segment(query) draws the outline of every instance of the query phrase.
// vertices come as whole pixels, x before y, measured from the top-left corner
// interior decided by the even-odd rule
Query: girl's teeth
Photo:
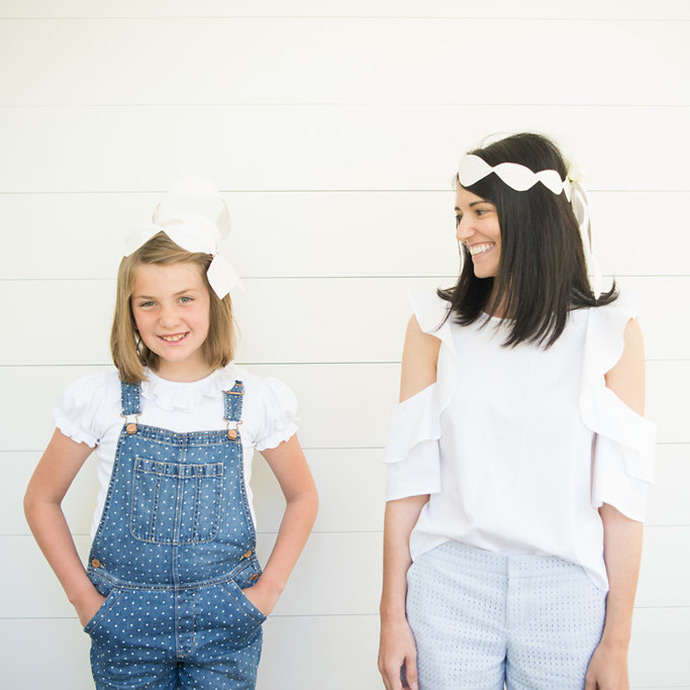
[[[176,342],[180,340],[185,337],[185,334],[179,334],[181,335],[169,336],[161,336],[162,339],[169,342]]]

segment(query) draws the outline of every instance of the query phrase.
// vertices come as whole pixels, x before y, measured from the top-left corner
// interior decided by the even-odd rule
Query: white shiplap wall
[[[243,339],[238,359],[254,370],[281,377],[297,392],[301,404],[303,441],[321,492],[322,505],[315,532],[274,615],[266,624],[260,690],[372,689],[382,687],[375,669],[383,481],[380,458],[397,384],[408,287],[446,284],[457,270],[450,183],[457,155],[488,132],[533,129],[553,134],[585,168],[594,208],[602,267],[639,295],[648,356],[649,415],[659,423],[658,481],[652,498],[631,653],[632,686],[645,689],[690,688],[690,668],[684,659],[690,634],[690,436],[686,392],[690,386],[686,302],[689,289],[690,97],[690,4],[684,0],[581,1],[438,0],[258,1],[206,0],[5,0],[0,3],[0,300],[4,306],[0,344],[0,463],[0,555],[4,585],[0,590],[0,684],[5,688],[91,689],[85,635],[28,532],[20,508],[24,486],[51,432],[51,405],[66,382],[109,363],[107,340],[115,272],[122,235],[147,218],[158,194],[180,175],[200,174],[214,180],[230,200],[234,228],[229,247],[247,288],[235,298]],[[253,478],[262,552],[267,553],[281,516],[281,493],[259,457]],[[79,547],[86,551],[94,480],[87,466],[66,502]]]

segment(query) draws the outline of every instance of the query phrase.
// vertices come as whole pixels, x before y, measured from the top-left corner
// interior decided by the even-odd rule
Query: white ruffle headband
[[[153,224],[132,233],[125,240],[124,256],[128,256],[138,249],[158,233],[162,231],[177,245],[192,253],[202,252],[214,256],[207,271],[208,282],[219,299],[223,299],[235,286],[241,286],[241,281],[230,262],[219,253],[219,245],[229,231],[229,214],[227,205],[213,185],[204,180],[193,178],[188,178],[178,181],[156,207],[153,214]],[[178,209],[185,208],[203,208],[205,213],[193,211],[182,212]],[[210,219],[206,213],[213,215],[216,221]]]
[[[570,203],[579,226],[592,291],[597,298],[602,292],[602,280],[599,265],[593,254],[593,237],[588,199],[584,189],[578,182],[567,179],[563,180],[557,170],[547,169],[536,172],[521,164],[510,162],[505,162],[492,166],[477,155],[467,154],[461,158],[458,167],[458,180],[463,187],[469,187],[492,173],[496,174],[504,183],[516,191],[527,191],[539,182],[557,196],[563,192]]]

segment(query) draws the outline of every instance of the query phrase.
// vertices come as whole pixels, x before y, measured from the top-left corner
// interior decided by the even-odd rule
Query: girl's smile
[[[210,295],[198,268],[189,261],[166,265],[152,264],[140,264],[135,271],[134,287],[131,300],[131,308],[139,335],[146,346],[159,357],[156,373],[163,378],[180,381],[193,381],[204,377],[211,372],[202,355],[202,347],[207,337],[209,329]]]

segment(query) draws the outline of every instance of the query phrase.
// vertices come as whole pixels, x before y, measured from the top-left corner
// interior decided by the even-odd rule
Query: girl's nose
[[[166,327],[174,326],[178,322],[178,318],[176,310],[172,307],[162,307],[162,308],[159,314],[159,320],[161,324]]]

